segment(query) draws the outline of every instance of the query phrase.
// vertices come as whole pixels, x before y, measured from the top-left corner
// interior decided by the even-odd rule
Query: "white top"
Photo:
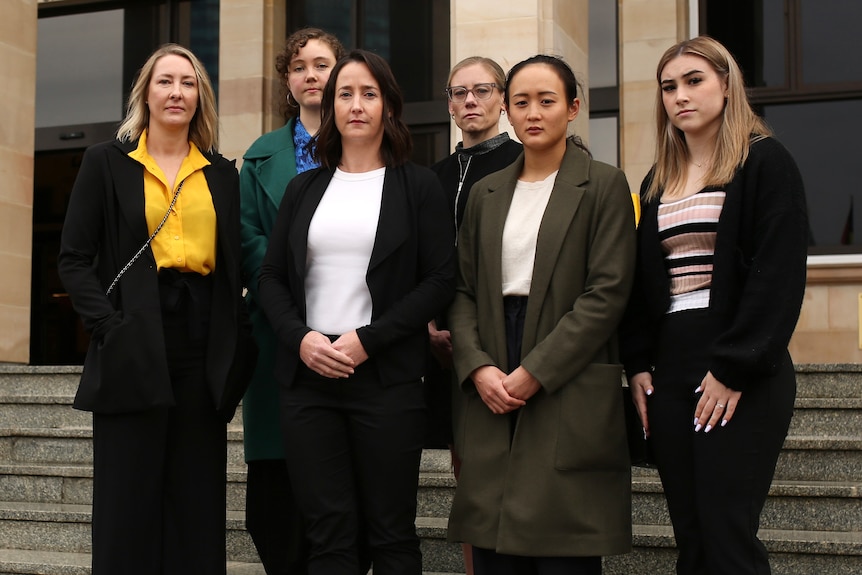
[[[328,335],[340,335],[369,324],[372,316],[372,301],[366,278],[369,263],[377,232],[385,171],[385,167],[370,172],[350,173],[337,169],[324,194],[309,225],[305,285],[307,309],[307,325],[312,329]]]
[[[518,179],[503,231],[502,242],[502,296],[528,296],[530,290],[539,228],[549,200],[558,171],[555,171],[542,181],[534,182],[525,182]]]

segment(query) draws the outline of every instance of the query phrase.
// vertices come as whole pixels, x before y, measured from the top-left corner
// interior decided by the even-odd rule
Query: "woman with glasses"
[[[499,129],[499,120],[504,113],[503,94],[505,75],[501,67],[492,59],[476,56],[463,59],[452,68],[445,92],[447,96],[450,115],[462,133],[463,140],[456,145],[455,152],[433,166],[447,194],[455,220],[455,235],[460,226],[471,187],[480,179],[511,164],[522,151],[523,147]],[[454,377],[451,370],[452,337],[442,316],[428,325],[432,357],[426,377],[426,396],[429,418],[426,448],[450,448],[456,479],[460,471],[460,460],[452,448],[452,397]],[[466,575],[472,575],[472,562],[469,545],[464,545]]]
[[[622,368],[617,360],[616,329],[628,299],[634,268],[635,240],[634,216],[627,179],[620,170],[592,159],[575,138],[568,137],[568,125],[579,113],[578,83],[570,67],[560,58],[539,55],[514,65],[508,76],[503,97],[509,119],[524,147],[524,153],[508,167],[481,180],[472,189],[459,235],[456,295],[449,313],[454,367],[463,399],[455,431],[456,449],[463,461],[449,523],[449,539],[472,544],[475,575],[600,575],[602,556],[631,550],[631,472],[620,391]]]

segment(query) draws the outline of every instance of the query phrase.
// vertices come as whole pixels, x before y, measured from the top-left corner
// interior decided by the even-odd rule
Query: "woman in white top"
[[[293,178],[285,192],[260,274],[259,292],[263,307],[279,340],[275,372],[281,386],[281,411],[287,463],[294,490],[305,520],[310,544],[309,575],[355,575],[358,569],[357,542],[360,530],[365,534],[375,575],[421,575],[421,556],[414,524],[420,459],[424,433],[425,411],[422,382],[428,342],[427,323],[450,302],[454,284],[451,212],[435,174],[408,161],[411,146],[409,132],[401,120],[402,95],[385,60],[369,52],[356,50],[336,64],[324,89],[322,124],[313,145],[322,167]]]
[[[563,60],[541,54],[513,66],[504,89],[507,115],[524,147],[524,155],[506,168],[479,181],[471,192],[459,237],[457,292],[449,315],[455,371],[464,397],[455,432],[456,448],[463,461],[449,525],[450,539],[473,544],[475,575],[538,574],[599,574],[602,555],[628,552],[631,544],[630,472],[620,391],[621,367],[616,359],[615,331],[630,291],[635,245],[632,202],[625,176],[617,169],[593,160],[576,139],[567,137],[568,123],[578,115],[577,80]]]

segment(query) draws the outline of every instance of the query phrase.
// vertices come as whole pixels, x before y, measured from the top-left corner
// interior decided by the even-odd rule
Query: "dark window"
[[[424,165],[429,165],[449,154],[449,118],[443,90],[448,76],[449,64],[449,3],[436,0],[412,0],[408,2],[397,0],[306,0],[289,3],[287,28],[289,33],[305,26],[318,27],[336,35],[347,49],[362,48],[377,53],[389,62],[404,94],[405,102],[404,118],[411,130],[414,142],[413,160]]]
[[[862,206],[862,194],[855,168],[859,161],[859,147],[855,140],[862,129],[862,37],[859,31],[862,20],[862,3],[842,0],[700,0],[700,32],[711,35],[726,45],[738,60],[748,85],[752,103],[774,130],[777,138],[790,150],[799,165],[805,183],[812,237],[811,253],[862,252],[862,234],[851,234],[862,209],[853,211],[853,204]]]

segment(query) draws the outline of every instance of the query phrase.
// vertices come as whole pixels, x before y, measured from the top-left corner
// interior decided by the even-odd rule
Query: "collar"
[[[501,146],[510,140],[509,134],[507,132],[503,132],[491,138],[469,148],[463,148],[463,141],[457,144],[455,150],[456,153],[469,156],[480,155],[487,153]]]

